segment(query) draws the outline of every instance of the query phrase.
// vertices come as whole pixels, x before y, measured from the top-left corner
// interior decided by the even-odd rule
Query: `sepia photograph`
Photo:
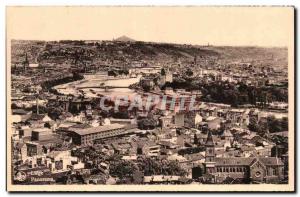
[[[7,125],[6,138],[7,156],[7,190],[13,192],[31,191],[84,192],[287,192],[295,192],[295,130],[294,31],[294,7],[284,6],[141,6],[38,6],[11,6],[6,8],[6,77]]]

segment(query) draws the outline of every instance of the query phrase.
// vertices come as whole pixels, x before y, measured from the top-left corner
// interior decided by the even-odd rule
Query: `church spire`
[[[206,144],[204,145],[209,146],[214,146],[214,141],[213,140],[211,131],[209,131],[208,134],[206,142]]]
[[[205,155],[205,163],[209,163],[210,164],[209,167],[207,166],[209,172],[211,173],[215,171],[214,167],[215,166],[211,164],[214,163],[215,163],[215,148],[213,139],[211,131],[208,132],[207,140],[205,146],[206,146]]]

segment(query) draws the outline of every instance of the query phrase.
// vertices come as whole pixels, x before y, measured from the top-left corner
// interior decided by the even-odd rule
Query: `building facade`
[[[284,165],[280,158],[274,157],[235,157],[221,158],[215,156],[215,146],[212,135],[209,131],[206,143],[205,162],[204,164],[205,168],[205,174],[214,178],[210,180],[215,183],[222,182],[229,177],[233,180],[239,180],[240,182],[257,183],[277,183],[281,181],[284,177]]]
[[[113,124],[95,127],[81,129],[77,129],[70,131],[69,135],[72,137],[72,140],[74,144],[79,145],[90,145],[94,144],[94,141],[100,139],[124,135],[133,132],[133,129],[126,129],[125,130],[124,125],[117,124]]]

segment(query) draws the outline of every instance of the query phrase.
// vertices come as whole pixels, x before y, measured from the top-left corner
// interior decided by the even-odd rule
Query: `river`
[[[84,75],[84,79],[82,80],[59,85],[54,87],[59,93],[65,94],[80,95],[82,91],[83,91],[86,97],[98,97],[99,95],[112,96],[122,95],[126,96],[129,95],[130,97],[136,95],[137,93],[132,89],[127,88],[131,85],[140,81],[141,76],[134,77],[128,78],[129,77],[124,78],[120,77],[112,77],[107,75],[103,73],[97,73],[99,74],[88,75]],[[102,86],[109,86],[109,88],[105,90]]]

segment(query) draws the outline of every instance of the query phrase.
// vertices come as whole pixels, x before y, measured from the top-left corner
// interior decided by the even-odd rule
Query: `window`
[[[260,177],[261,176],[261,172],[259,171],[258,170],[255,174],[256,177]]]

